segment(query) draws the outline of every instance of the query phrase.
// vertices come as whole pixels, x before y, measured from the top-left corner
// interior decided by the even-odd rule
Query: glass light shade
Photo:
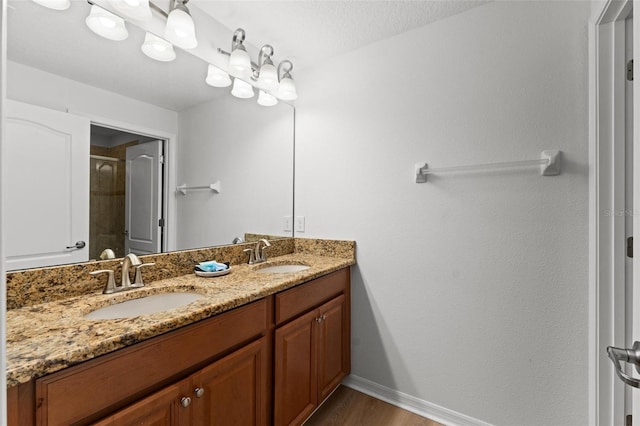
[[[243,47],[236,47],[232,52],[230,56],[229,63],[229,68],[232,74],[238,76],[244,76],[248,74],[251,69],[251,65],[249,55]]]
[[[51,9],[58,10],[65,10],[69,8],[70,6],[70,0],[32,0],[36,3],[40,5]]]
[[[168,62],[174,60],[176,57],[173,47],[169,42],[151,33],[147,32],[145,36],[145,39],[141,49],[144,54],[153,59],[164,62]]]
[[[276,69],[273,64],[266,63],[261,66],[259,74],[258,83],[257,81],[258,86],[267,90],[274,90],[278,85],[278,78]]]
[[[258,98],[257,103],[262,106],[273,106],[277,104],[278,102],[277,98],[274,96],[261,90],[260,89]]]
[[[151,19],[152,15],[149,4],[149,0],[109,0],[109,3],[119,12],[131,19],[141,21],[147,21]]]
[[[227,87],[231,85],[231,80],[228,74],[222,70],[210,64],[208,66],[208,71],[206,79],[206,83],[212,86],[217,87]]]
[[[166,24],[164,38],[168,41],[176,46],[187,49],[191,49],[196,47],[198,43],[195,34],[195,28],[193,20],[189,14],[180,8],[175,8],[169,13]]]
[[[92,5],[89,16],[85,20],[87,26],[95,33],[107,39],[118,41],[126,39],[129,36],[123,19],[95,5]]]
[[[284,77],[280,82],[278,93],[278,97],[283,100],[289,101],[297,99],[297,93],[295,85],[292,78],[288,77]]]
[[[254,91],[252,86],[248,83],[238,78],[234,78],[233,88],[232,89],[231,94],[237,98],[246,99],[254,97]]]

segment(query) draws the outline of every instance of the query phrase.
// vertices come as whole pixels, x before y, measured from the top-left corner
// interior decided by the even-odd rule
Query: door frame
[[[163,241],[162,246],[165,252],[176,250],[177,202],[175,195],[177,168],[177,135],[168,132],[118,120],[107,118],[70,110],[69,112],[89,118],[92,125],[110,128],[126,132],[154,138],[164,141],[164,157],[165,183],[162,195],[165,201],[163,208],[163,215],[165,219],[165,228],[163,232]]]
[[[614,76],[624,76],[625,60],[625,21],[633,7],[633,0],[610,0],[593,6],[591,18],[588,25],[589,53],[589,344],[589,369],[588,373],[589,403],[589,425],[624,424],[624,384],[618,380],[604,349],[608,346],[625,346],[625,318],[615,314],[625,310],[625,216],[634,212],[625,212],[625,80]]]

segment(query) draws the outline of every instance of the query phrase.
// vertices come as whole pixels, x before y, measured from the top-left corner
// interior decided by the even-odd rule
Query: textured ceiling
[[[247,39],[257,46],[268,43],[275,47],[277,59],[287,58],[293,61],[297,69],[307,67],[331,57],[336,56],[375,42],[442,19],[486,3],[487,1],[438,0],[434,1],[415,0],[391,1],[376,0],[372,1],[353,0],[341,1],[233,1],[192,0],[191,3],[207,13],[230,29],[245,28],[247,35]]]
[[[70,9],[63,11],[54,11],[40,6],[28,0],[10,0],[8,14],[8,58],[17,62],[70,78],[84,83],[177,111],[227,93],[228,89],[213,88],[203,83],[206,72],[206,62],[176,48],[177,60],[170,63],[160,63],[148,58],[139,51],[145,32],[129,24],[129,39],[118,42],[108,41],[92,33],[83,22],[91,7],[86,1],[74,0]],[[212,49],[219,47],[229,50],[231,31],[241,26],[246,30],[248,43],[256,47],[269,43],[275,47],[275,60],[291,59],[296,70],[312,66],[333,56],[340,55],[363,46],[453,15],[485,3],[486,1],[439,0],[433,1],[304,1],[235,1],[191,0],[189,6],[194,14],[200,13],[208,19],[208,28],[218,25],[229,30],[229,40],[208,40],[204,43]],[[155,3],[166,9],[169,0],[156,0]]]

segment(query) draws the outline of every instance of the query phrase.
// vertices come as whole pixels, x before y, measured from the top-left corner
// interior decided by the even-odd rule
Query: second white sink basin
[[[295,264],[283,264],[281,265],[277,265],[269,266],[262,268],[258,269],[258,272],[263,273],[287,273],[298,272],[311,268],[307,265]]]
[[[91,312],[84,316],[85,319],[99,320],[100,319],[113,319],[126,318],[156,313],[161,312],[186,305],[202,298],[201,294],[185,292],[176,292],[174,293],[167,293],[151,295],[144,297],[130,300],[100,308]]]

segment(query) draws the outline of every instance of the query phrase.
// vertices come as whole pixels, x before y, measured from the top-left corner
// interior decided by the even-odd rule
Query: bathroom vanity
[[[237,265],[232,274],[214,279],[198,278],[193,274],[155,282],[144,288],[145,292],[190,290],[203,294],[203,299],[169,312],[119,320],[89,321],[81,316],[97,306],[96,300],[110,296],[93,294],[78,300],[50,302],[49,313],[42,313],[41,323],[31,322],[37,330],[47,326],[63,340],[75,336],[68,342],[67,360],[45,348],[36,351],[31,359],[9,364],[8,391],[9,425],[56,425],[79,424],[117,425],[134,424],[139,419],[151,424],[200,425],[233,424],[280,425],[302,424],[350,372],[350,266],[354,261],[319,256],[290,254],[266,263],[304,263],[312,267],[304,271],[292,273],[259,273],[260,265]],[[33,306],[12,311],[26,317],[39,314]],[[61,330],[64,323],[76,330]],[[56,309],[65,309],[65,315],[56,314]],[[38,337],[34,336],[31,345],[37,345]],[[131,297],[122,293],[118,297]]]

